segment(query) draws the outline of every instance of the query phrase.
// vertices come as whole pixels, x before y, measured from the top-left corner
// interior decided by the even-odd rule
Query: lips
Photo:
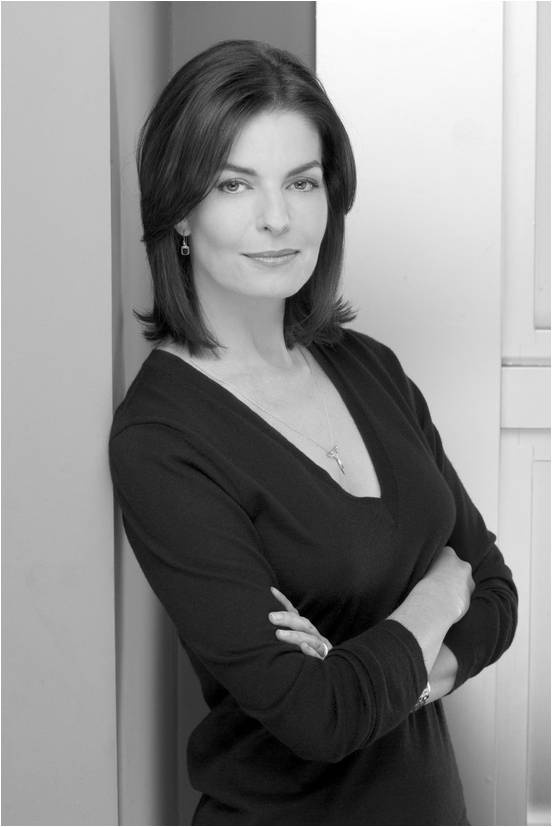
[[[299,252],[298,250],[286,249],[287,250],[267,251],[244,254],[252,264],[259,268],[269,269],[284,268],[294,261]]]
[[[296,254],[299,250],[291,249],[284,249],[280,250],[273,250],[261,251],[253,253],[248,253],[244,254],[246,257],[258,259],[268,259],[279,258],[289,256]]]

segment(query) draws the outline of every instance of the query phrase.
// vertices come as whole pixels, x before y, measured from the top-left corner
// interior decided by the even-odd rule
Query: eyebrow
[[[253,176],[258,176],[258,173],[253,169],[227,163],[223,167],[221,171],[227,170],[242,174]],[[286,177],[302,173],[303,172],[314,167],[322,168],[321,162],[314,160],[313,161],[306,163],[294,168],[287,173]]]

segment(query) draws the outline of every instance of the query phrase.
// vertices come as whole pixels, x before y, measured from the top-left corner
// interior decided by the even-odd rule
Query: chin
[[[253,279],[249,276],[246,281],[241,281],[241,288],[240,292],[245,292],[249,295],[255,295],[260,298],[264,297],[269,298],[279,298],[283,299],[288,298],[296,294],[310,279],[314,270],[314,264],[312,270],[306,273],[302,267],[302,272],[298,273],[279,273],[276,271],[273,273],[263,273]],[[244,285],[248,285],[245,290]]]
[[[297,294],[309,279],[289,281],[276,283],[269,286],[265,285],[260,290],[258,285],[254,285],[247,291],[246,295],[263,299],[285,300]],[[241,292],[244,293],[243,289]]]

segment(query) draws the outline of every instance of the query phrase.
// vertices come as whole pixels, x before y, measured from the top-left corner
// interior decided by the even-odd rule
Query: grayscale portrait
[[[3,824],[280,825],[546,825],[550,818],[550,2],[323,1],[315,2],[3,2],[4,250],[4,469]]]

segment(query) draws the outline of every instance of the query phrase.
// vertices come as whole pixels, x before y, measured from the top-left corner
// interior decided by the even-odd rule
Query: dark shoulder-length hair
[[[350,142],[344,127],[317,77],[292,54],[253,40],[229,40],[215,44],[186,63],[169,81],[148,117],[139,135],[137,158],[145,245],[153,279],[153,311],[134,314],[144,325],[145,339],[158,342],[170,336],[179,344],[187,344],[192,356],[204,349],[221,347],[203,321],[195,292],[190,257],[180,255],[181,237],[174,227],[209,193],[228,157],[235,138],[248,119],[267,110],[297,111],[307,117],[318,130],[322,147],[322,163],[328,201],[328,220],[314,272],[304,286],[294,295],[287,298],[284,315],[285,345],[338,342],[342,335],[342,325],[356,317],[356,311],[337,294],[343,258],[345,216],[353,204],[356,186],[355,164]]]

